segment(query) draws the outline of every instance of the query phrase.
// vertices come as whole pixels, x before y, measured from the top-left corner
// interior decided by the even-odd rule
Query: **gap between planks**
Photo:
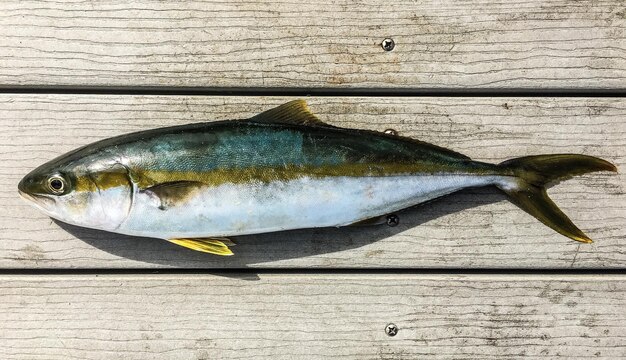
[[[185,87],[149,86],[82,86],[78,85],[68,86],[0,86],[0,94],[46,94],[69,95],[118,95],[201,96],[282,96],[305,97],[311,96],[330,97],[486,97],[493,98],[514,97],[518,98],[539,97],[566,98],[607,98],[626,97],[626,88],[591,89],[561,88],[500,88],[496,89],[482,88],[344,88],[305,88],[231,87]]]
[[[35,276],[90,275],[186,275],[205,275],[248,278],[263,275],[304,275],[319,276],[332,275],[336,276],[351,275],[404,275],[427,276],[445,275],[458,276],[485,276],[494,275],[517,276],[559,276],[563,278],[574,276],[615,275],[624,275],[624,270],[607,268],[593,269],[521,269],[499,268],[480,269],[462,268],[435,268],[425,269],[395,268],[388,268],[257,268],[171,268],[156,269],[136,268],[35,268],[31,269],[21,268],[0,269],[0,276]]]

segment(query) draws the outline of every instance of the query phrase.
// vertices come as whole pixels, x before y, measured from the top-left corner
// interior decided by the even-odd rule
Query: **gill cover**
[[[89,209],[86,213],[91,216],[100,217],[92,220],[98,223],[92,225],[104,230],[113,230],[118,228],[128,215],[132,206],[134,195],[134,187],[129,174],[127,168],[120,164],[114,164],[113,166],[89,173],[88,177],[93,185],[93,189],[78,189],[76,190],[94,191]],[[90,220],[85,219],[86,223]]]

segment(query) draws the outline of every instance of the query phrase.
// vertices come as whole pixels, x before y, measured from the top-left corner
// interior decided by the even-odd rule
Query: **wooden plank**
[[[151,359],[155,356],[180,359],[246,359],[255,358],[290,359],[298,358],[371,359],[458,358],[489,359],[518,358],[522,356],[556,358],[595,358],[616,359],[626,355],[626,279],[622,276],[511,276],[367,275],[263,275],[256,281],[205,275],[128,275],[0,276],[1,355],[6,359],[103,359],[108,358]],[[386,336],[385,328],[390,322],[398,326],[397,336]]]
[[[528,0],[523,2],[497,1],[381,1],[319,0],[303,2],[286,0],[260,1],[109,1],[105,2],[71,1],[56,2],[31,0],[0,2],[0,86],[78,85],[91,86],[323,87],[442,88],[623,88],[626,76],[626,8],[618,1]],[[379,44],[389,36],[398,44],[392,52],[385,52]]]
[[[187,267],[214,268],[266,267],[503,268],[623,268],[626,263],[626,199],[624,174],[600,173],[574,178],[551,189],[550,194],[565,212],[596,241],[592,246],[573,242],[554,232],[510,203],[498,191],[486,189],[466,191],[425,206],[402,213],[400,226],[309,230],[237,238],[236,256],[225,258],[189,251],[161,240],[134,238],[58,225],[19,198],[15,187],[21,177],[38,165],[73,148],[104,138],[136,130],[208,120],[244,118],[289,100],[285,98],[264,97],[10,95],[0,95],[0,163],[4,164],[0,178],[0,193],[5,214],[0,219],[0,268],[110,268]],[[615,98],[523,98],[310,98],[310,106],[323,120],[339,126],[382,130],[395,127],[402,134],[451,148],[483,161],[496,162],[530,154],[571,152],[599,156],[613,162],[623,171],[626,167],[626,100]]]

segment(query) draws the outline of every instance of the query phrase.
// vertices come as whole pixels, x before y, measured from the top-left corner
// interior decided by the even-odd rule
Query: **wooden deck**
[[[619,272],[626,270],[626,6],[619,1],[445,1],[441,2],[327,1],[206,1],[170,2],[141,0],[132,2],[18,1],[0,3],[0,197],[0,359],[144,359],[165,358],[188,359],[300,358],[391,359],[452,358],[498,359],[523,357],[615,359],[626,356],[626,277]],[[192,252],[161,240],[126,237],[55,223],[17,197],[16,184],[30,169],[69,150],[106,137],[161,126],[247,117],[294,98],[306,98],[312,110],[327,122],[338,126],[379,130],[392,128],[405,135],[454,149],[478,160],[493,162],[530,154],[571,152],[599,156],[617,164],[620,174],[599,173],[578,177],[550,189],[551,198],[596,242],[590,245],[576,243],[557,234],[511,204],[497,190],[472,189],[402,213],[400,226],[310,230],[240,237],[233,257],[224,258]],[[379,46],[384,38],[393,38],[397,46],[388,53]],[[394,323],[399,333],[388,337],[384,328]]]
[[[275,359],[313,358],[366,359],[460,358],[500,359],[510,357],[619,358],[624,355],[625,308],[626,286],[622,276],[604,276],[601,282],[596,276],[554,276],[344,275],[261,275],[258,280],[187,274],[183,275],[89,275],[5,276],[0,313],[2,317],[3,358],[37,358],[54,359],[81,358],[152,358],[201,359],[224,358],[243,359],[265,357]],[[389,323],[396,325],[397,334],[391,338],[384,330]]]

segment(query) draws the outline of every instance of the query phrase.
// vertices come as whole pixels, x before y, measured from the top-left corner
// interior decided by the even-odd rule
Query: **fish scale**
[[[569,154],[538,155],[514,159],[498,164],[479,162],[451,150],[410,138],[365,130],[340,128],[322,122],[309,111],[304,100],[295,100],[248,119],[184,125],[139,132],[99,141],[56,158],[32,171],[18,185],[19,192],[27,200],[53,218],[76,225],[131,235],[161,238],[190,249],[222,255],[232,255],[232,242],[224,237],[295,229],[350,225],[388,214],[469,187],[493,185],[504,191],[512,202],[561,234],[581,242],[592,242],[547,196],[545,188],[549,183],[592,171],[617,171],[613,165],[601,159],[583,155]]]

